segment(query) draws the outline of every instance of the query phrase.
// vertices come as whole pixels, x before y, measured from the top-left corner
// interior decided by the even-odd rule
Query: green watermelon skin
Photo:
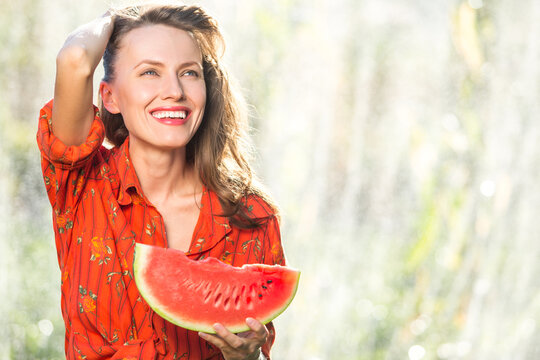
[[[134,275],[137,286],[141,295],[151,308],[162,317],[172,323],[190,330],[211,333],[216,333],[212,325],[218,322],[224,325],[231,332],[236,333],[250,330],[244,320],[248,317],[255,318],[264,324],[268,323],[282,313],[292,301],[297,291],[300,274],[298,270],[278,265],[250,264],[239,267],[234,267],[213,258],[196,261],[190,259],[180,250],[152,246],[137,243],[135,248],[134,263]]]

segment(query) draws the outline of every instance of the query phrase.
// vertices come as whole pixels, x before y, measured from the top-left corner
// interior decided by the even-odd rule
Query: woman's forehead
[[[192,34],[184,30],[169,26],[168,25],[148,25],[134,29],[125,34],[120,43],[119,53],[118,51],[119,60],[123,60],[130,63],[139,61],[143,58],[152,58],[161,59],[168,62],[172,61],[187,62],[198,62],[202,64],[202,54],[197,42]]]

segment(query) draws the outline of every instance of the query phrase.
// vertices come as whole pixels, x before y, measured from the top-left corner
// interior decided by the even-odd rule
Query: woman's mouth
[[[169,107],[167,108],[162,108],[154,109],[150,111],[151,116],[159,122],[166,125],[182,125],[186,123],[189,119],[191,114],[191,109],[184,107]]]

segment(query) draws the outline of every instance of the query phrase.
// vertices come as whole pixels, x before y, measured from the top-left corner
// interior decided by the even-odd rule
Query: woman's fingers
[[[200,337],[216,346],[220,349],[227,359],[240,359],[251,358],[252,355],[256,355],[259,351],[259,348],[266,342],[268,335],[268,331],[264,325],[255,319],[247,318],[246,323],[251,330],[240,334],[233,334],[221,324],[217,323],[213,326],[217,334],[198,333]]]
[[[217,335],[200,332],[199,331],[199,336],[203,339],[214,345],[220,349],[222,349],[225,347],[227,343]]]
[[[241,348],[244,344],[244,343],[243,339],[239,337],[232,333],[228,330],[222,325],[218,323],[213,326],[216,331],[216,334],[222,339],[231,347],[237,349]]]
[[[268,331],[266,327],[260,322],[255,319],[251,318],[247,318],[245,323],[249,326],[252,331],[256,333],[258,337],[260,337],[263,341],[261,345],[265,343],[268,336]]]

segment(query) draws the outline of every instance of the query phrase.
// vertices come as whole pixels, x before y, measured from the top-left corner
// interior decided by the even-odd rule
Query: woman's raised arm
[[[93,78],[94,72],[102,57],[113,28],[112,16],[108,12],[100,17],[74,30],[67,38],[56,59],[56,76],[52,117],[52,124],[53,132],[65,145],[79,145],[84,142],[89,131],[94,118],[93,101]]]

